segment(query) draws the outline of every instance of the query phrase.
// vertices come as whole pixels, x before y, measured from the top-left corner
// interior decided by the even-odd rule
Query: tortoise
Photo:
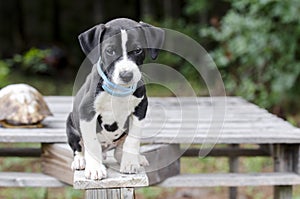
[[[52,114],[42,96],[35,88],[26,84],[13,84],[5,87],[0,90],[0,123],[3,127],[10,128],[35,128],[42,127],[41,121],[46,117],[52,115]]]

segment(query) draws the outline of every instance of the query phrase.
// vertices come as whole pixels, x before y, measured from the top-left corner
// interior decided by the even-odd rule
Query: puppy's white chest
[[[121,119],[125,115],[127,116],[132,113],[137,105],[141,102],[142,98],[138,98],[132,95],[124,97],[116,97],[109,94],[105,92],[101,92],[96,98],[95,100],[94,107],[97,113],[101,115],[105,120],[114,119],[114,121],[118,121],[115,119]]]
[[[136,106],[141,102],[142,98],[138,98],[134,96],[118,97],[112,96],[105,92],[101,92],[95,99],[94,107],[97,114],[101,120],[101,131],[97,132],[98,138],[102,145],[110,144],[116,139],[123,134],[126,130],[126,124],[127,120],[134,111]]]

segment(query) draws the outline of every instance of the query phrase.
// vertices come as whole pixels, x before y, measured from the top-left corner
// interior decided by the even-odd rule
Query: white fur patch
[[[135,115],[131,116],[131,121],[129,125],[130,127],[130,131],[124,142],[123,147],[123,153],[121,161],[120,170],[120,172],[125,173],[136,173],[140,170],[140,165],[147,165],[148,162],[147,162],[146,158],[140,158],[140,146],[141,130],[143,123],[143,121],[138,120],[138,119]]]
[[[141,74],[139,69],[135,62],[132,62],[134,61],[128,59],[127,53],[127,49],[126,45],[128,41],[128,36],[126,31],[125,30],[121,30],[121,39],[122,55],[122,59],[119,61],[115,63],[115,69],[112,75],[112,81],[117,84],[125,86],[130,86],[137,83],[141,78]],[[122,71],[128,71],[133,73],[133,77],[131,81],[129,82],[123,82],[123,81],[119,76],[120,72],[124,72]]]
[[[136,84],[141,78],[141,74],[139,69],[137,65],[132,61],[127,59],[123,59],[115,63],[115,67],[114,71],[112,75],[112,81],[117,84],[127,86],[134,84]],[[131,81],[127,83],[124,83],[122,79],[119,76],[120,72],[122,72],[123,71],[129,71],[133,72],[133,77]]]
[[[76,170],[81,170],[85,169],[85,161],[84,157],[83,152],[80,152],[76,151],[75,154],[74,159],[72,163],[71,167],[73,171]]]
[[[89,153],[92,151],[87,151],[89,150],[85,151],[86,166],[85,171],[85,177],[89,179],[98,180],[102,179],[107,177],[107,173],[106,169],[104,165],[94,158],[95,155],[100,155],[101,159],[102,157],[102,155],[98,153]],[[99,146],[101,145],[97,144],[95,144]],[[102,160],[101,161],[102,163]]]
[[[100,143],[106,147],[112,144],[114,140],[122,134],[126,129],[123,129],[128,117],[134,110],[136,106],[140,103],[143,98],[138,98],[132,95],[125,97],[116,97],[109,94],[105,92],[101,92],[95,99],[94,107],[97,113],[97,114],[101,114],[102,125],[102,129],[101,133],[96,133]],[[118,129],[113,132],[105,130],[104,125],[107,124],[109,125],[117,121]]]
[[[126,44],[128,40],[128,36],[125,30],[122,29],[121,32],[121,37],[122,47],[122,51],[123,59],[126,60],[127,60],[127,51]]]
[[[96,116],[90,121],[86,121],[80,120],[80,129],[82,133],[82,137],[84,142],[85,152],[84,154],[86,163],[85,172],[85,177],[88,178],[95,180],[101,179],[106,177],[107,175],[105,166],[102,163],[102,149],[95,132],[96,128],[97,117]]]

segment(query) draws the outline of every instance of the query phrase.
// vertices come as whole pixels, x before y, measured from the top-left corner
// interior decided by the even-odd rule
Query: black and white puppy
[[[129,19],[123,18],[110,21],[105,24],[100,24],[79,35],[79,39],[82,50],[88,57],[93,65],[92,71],[87,77],[85,82],[76,95],[74,100],[73,109],[67,120],[67,128],[68,142],[74,153],[74,160],[72,164],[72,169],[85,169],[85,174],[86,178],[95,179],[101,179],[107,176],[106,169],[102,162],[102,156],[104,152],[112,148],[115,148],[114,156],[120,164],[120,172],[125,173],[137,173],[141,165],[145,167],[148,163],[145,157],[139,154],[141,131],[146,113],[148,104],[145,87],[141,78],[142,76],[139,68],[143,63],[146,53],[149,53],[152,59],[156,59],[158,55],[158,51],[163,45],[164,34],[163,30],[142,22],[139,23]]]

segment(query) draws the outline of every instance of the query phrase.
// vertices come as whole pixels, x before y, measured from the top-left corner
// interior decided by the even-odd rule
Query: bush
[[[283,1],[261,0],[251,1],[253,0],[230,0],[231,8],[221,20],[219,26],[206,28],[201,30],[201,36],[212,40],[217,43],[217,47],[210,52],[220,70],[223,76],[227,92],[231,95],[240,95],[264,107],[269,108],[296,95],[299,90],[295,89],[296,85],[300,78],[300,54],[298,46],[300,42],[300,23],[298,13],[300,9],[300,5],[297,0]]]
[[[9,73],[9,66],[5,61],[1,60],[0,61],[0,87],[2,87],[6,85],[6,80]]]

